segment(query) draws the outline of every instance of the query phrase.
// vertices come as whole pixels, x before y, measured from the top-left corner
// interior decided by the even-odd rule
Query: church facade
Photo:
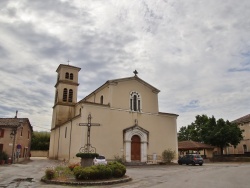
[[[55,87],[55,97],[51,129],[49,156],[51,158],[60,160],[79,161],[75,154],[87,148],[95,152],[105,156],[109,161],[118,156],[122,158],[127,162],[139,161],[142,162],[147,162],[148,156],[153,155],[161,156],[163,150],[170,149],[176,152],[176,158],[178,153],[177,130],[177,114],[159,112],[158,101],[158,96],[159,90],[138,77],[136,71],[134,76],[120,79],[109,80],[87,96],[81,100],[77,102],[78,82],[78,75],[80,68],[69,65],[60,64],[56,71],[58,75]]]

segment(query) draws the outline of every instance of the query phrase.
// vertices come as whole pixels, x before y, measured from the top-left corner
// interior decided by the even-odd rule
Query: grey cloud
[[[0,44],[0,55],[2,59],[4,59],[8,57],[8,53],[6,49],[2,46]]]

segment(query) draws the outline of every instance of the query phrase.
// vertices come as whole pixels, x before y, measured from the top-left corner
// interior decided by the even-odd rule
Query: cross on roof
[[[87,138],[87,144],[82,148],[80,148],[80,151],[82,151],[86,153],[90,153],[92,152],[91,148],[93,148],[90,143],[90,130],[91,126],[100,126],[100,124],[98,123],[91,123],[91,122],[92,117],[90,113],[88,116],[88,123],[79,123],[79,126],[86,126],[88,127]],[[94,149],[95,151],[95,148]]]
[[[136,77],[138,73],[136,69],[133,73],[135,74]]]
[[[69,60],[67,61],[68,63],[69,66],[69,62],[70,62]]]

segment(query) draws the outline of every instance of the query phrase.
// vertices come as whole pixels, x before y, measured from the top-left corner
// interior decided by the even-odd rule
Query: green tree
[[[50,137],[50,133],[48,132],[39,132],[35,131],[32,133],[31,144],[31,150],[42,150],[46,151],[49,150]]]
[[[240,129],[236,124],[232,123],[231,124],[228,120],[226,121],[222,119],[216,120],[213,115],[211,118],[210,118],[205,115],[199,116],[201,115],[197,115],[195,121],[189,125],[188,124],[187,128],[181,127],[178,138],[179,141],[187,140],[191,140],[206,143],[215,146],[219,147],[221,151],[221,154],[223,154],[223,148],[228,146],[230,145],[237,146],[243,138],[242,134],[243,130]]]
[[[190,140],[198,142],[202,142],[202,129],[207,123],[209,118],[205,115],[199,116],[201,115],[197,115],[195,121],[191,123],[191,124],[186,127],[185,126],[180,128],[180,130],[178,134],[178,140],[181,141]]]

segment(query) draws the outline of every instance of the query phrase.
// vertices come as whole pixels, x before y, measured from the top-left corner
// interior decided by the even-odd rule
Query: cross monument
[[[80,148],[80,152],[83,153],[96,153],[96,148],[92,147],[90,143],[90,130],[91,126],[100,126],[100,124],[98,123],[91,123],[91,122],[92,117],[90,113],[88,116],[88,123],[79,123],[79,126],[86,126],[88,127],[87,136],[87,144],[85,144],[85,146]]]

